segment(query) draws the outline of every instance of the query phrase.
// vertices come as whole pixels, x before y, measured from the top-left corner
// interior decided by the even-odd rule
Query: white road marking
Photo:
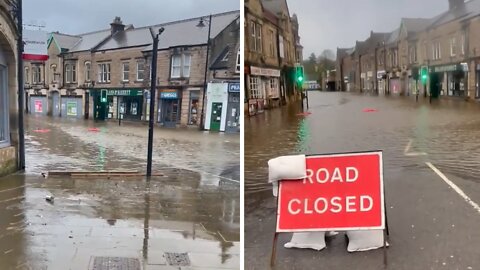
[[[410,139],[405,148],[404,153],[405,156],[421,156],[428,155],[427,153],[423,152],[409,152],[410,149],[413,142],[413,139]]]
[[[441,177],[444,182],[445,182],[454,190],[468,203],[479,213],[480,213],[480,206],[466,195],[460,188],[451,181],[439,170],[431,163],[426,161],[426,165],[430,167],[435,173]]]

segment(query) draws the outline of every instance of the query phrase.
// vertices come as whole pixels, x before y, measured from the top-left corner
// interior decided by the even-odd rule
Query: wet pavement
[[[293,106],[271,111],[245,120],[245,199],[246,203],[245,236],[245,269],[268,269],[275,223],[275,200],[272,195],[271,187],[267,182],[267,159],[283,155],[299,153],[314,154],[374,150],[384,150],[384,176],[388,219],[391,245],[388,249],[387,265],[383,265],[383,250],[349,254],[346,250],[347,243],[343,233],[327,239],[327,249],[320,251],[284,249],[282,245],[290,240],[291,234],[280,234],[275,269],[480,269],[480,211],[464,199],[433,170],[426,163],[430,163],[468,196],[474,204],[480,204],[480,105],[474,102],[467,103],[461,100],[444,98],[429,104],[427,100],[420,98],[418,104],[413,97],[389,97],[367,96],[345,93],[309,92],[311,116],[297,116],[301,108]]]
[[[94,171],[119,169],[145,171],[146,164],[147,125],[127,123],[119,127],[117,122],[95,123],[91,121],[58,119],[28,116],[26,124],[27,169],[25,174],[18,174],[0,179],[0,269],[231,269],[239,269],[240,262],[239,175],[239,135],[212,134],[185,129],[175,130],[155,129],[153,171],[163,174],[148,181],[142,177],[88,178],[42,177],[41,172],[56,170],[83,170]],[[51,194],[55,199],[51,203],[44,198]]]

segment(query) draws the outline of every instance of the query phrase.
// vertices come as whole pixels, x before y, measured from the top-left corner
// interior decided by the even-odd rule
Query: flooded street
[[[120,128],[116,122],[96,123],[91,121],[58,119],[28,116],[26,120],[27,173],[2,178],[0,182],[0,217],[0,269],[223,269],[238,269],[240,264],[239,141],[239,136],[178,129],[174,130],[156,129],[153,156],[154,162],[153,171],[162,174],[148,181],[141,177],[89,178],[42,177],[41,173],[49,171],[80,170],[92,171],[111,170],[137,170],[144,173],[146,166],[147,125],[123,122]],[[55,199],[50,202],[45,199],[49,194]]]
[[[386,200],[391,244],[388,253],[388,269],[476,269],[480,263],[480,252],[473,247],[480,245],[480,233],[477,228],[480,223],[480,212],[469,204],[437,175],[426,163],[431,163],[463,191],[473,202],[480,203],[480,107],[478,103],[452,99],[434,100],[432,104],[422,97],[416,103],[414,97],[387,97],[367,96],[345,93],[309,92],[311,116],[298,116],[301,106],[278,109],[247,119],[245,126],[245,156],[246,214],[245,229],[246,265],[250,265],[248,269],[264,269],[268,266],[275,223],[275,200],[272,195],[271,186],[267,183],[268,173],[267,160],[279,156],[299,153],[314,154],[377,150],[383,150]],[[327,240],[327,249],[320,252],[305,250],[289,250],[282,247],[290,238],[291,234],[280,234],[277,256],[277,269],[307,269],[321,263],[322,267],[316,269],[383,269],[383,254],[381,250],[361,253],[347,254],[344,234]]]

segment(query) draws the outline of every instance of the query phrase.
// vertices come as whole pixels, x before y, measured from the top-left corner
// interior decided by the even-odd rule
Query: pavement
[[[284,135],[266,142],[260,134],[253,143],[245,145],[246,216],[245,223],[245,269],[270,269],[270,257],[275,226],[275,215],[276,207],[267,178],[266,161],[275,156],[299,153],[314,154],[374,150],[384,150],[384,175],[390,246],[387,250],[387,263],[384,264],[383,250],[352,253],[347,252],[347,241],[343,233],[327,239],[327,249],[320,251],[287,249],[282,247],[292,236],[288,233],[280,234],[277,249],[276,269],[480,269],[480,233],[478,229],[480,222],[480,182],[478,177],[480,161],[477,138],[480,131],[480,105],[453,99],[434,100],[432,104],[421,98],[417,103],[413,97],[389,97],[367,96],[345,93],[309,92],[311,115],[298,117],[299,107],[279,109],[245,122],[245,141],[251,142],[255,133],[267,135],[272,127]]]
[[[112,123],[96,123],[91,121],[55,119],[27,116],[27,173],[13,175],[0,179],[0,269],[148,269],[239,269],[240,264],[239,148],[238,135],[212,134],[190,130],[175,130],[155,129],[154,171],[162,174],[149,180],[143,177],[66,177],[42,176],[42,172],[54,170],[85,170],[92,171],[125,169],[143,171],[145,167],[147,126],[122,123],[121,127]],[[46,200],[46,196],[53,196],[53,201]]]

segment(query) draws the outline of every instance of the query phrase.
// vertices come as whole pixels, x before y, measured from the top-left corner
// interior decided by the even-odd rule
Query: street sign
[[[337,231],[358,230],[385,229],[385,220],[382,151],[374,152],[352,153],[309,156],[306,159],[307,178],[303,180],[290,180],[280,181],[278,196],[277,223],[276,232]]]

